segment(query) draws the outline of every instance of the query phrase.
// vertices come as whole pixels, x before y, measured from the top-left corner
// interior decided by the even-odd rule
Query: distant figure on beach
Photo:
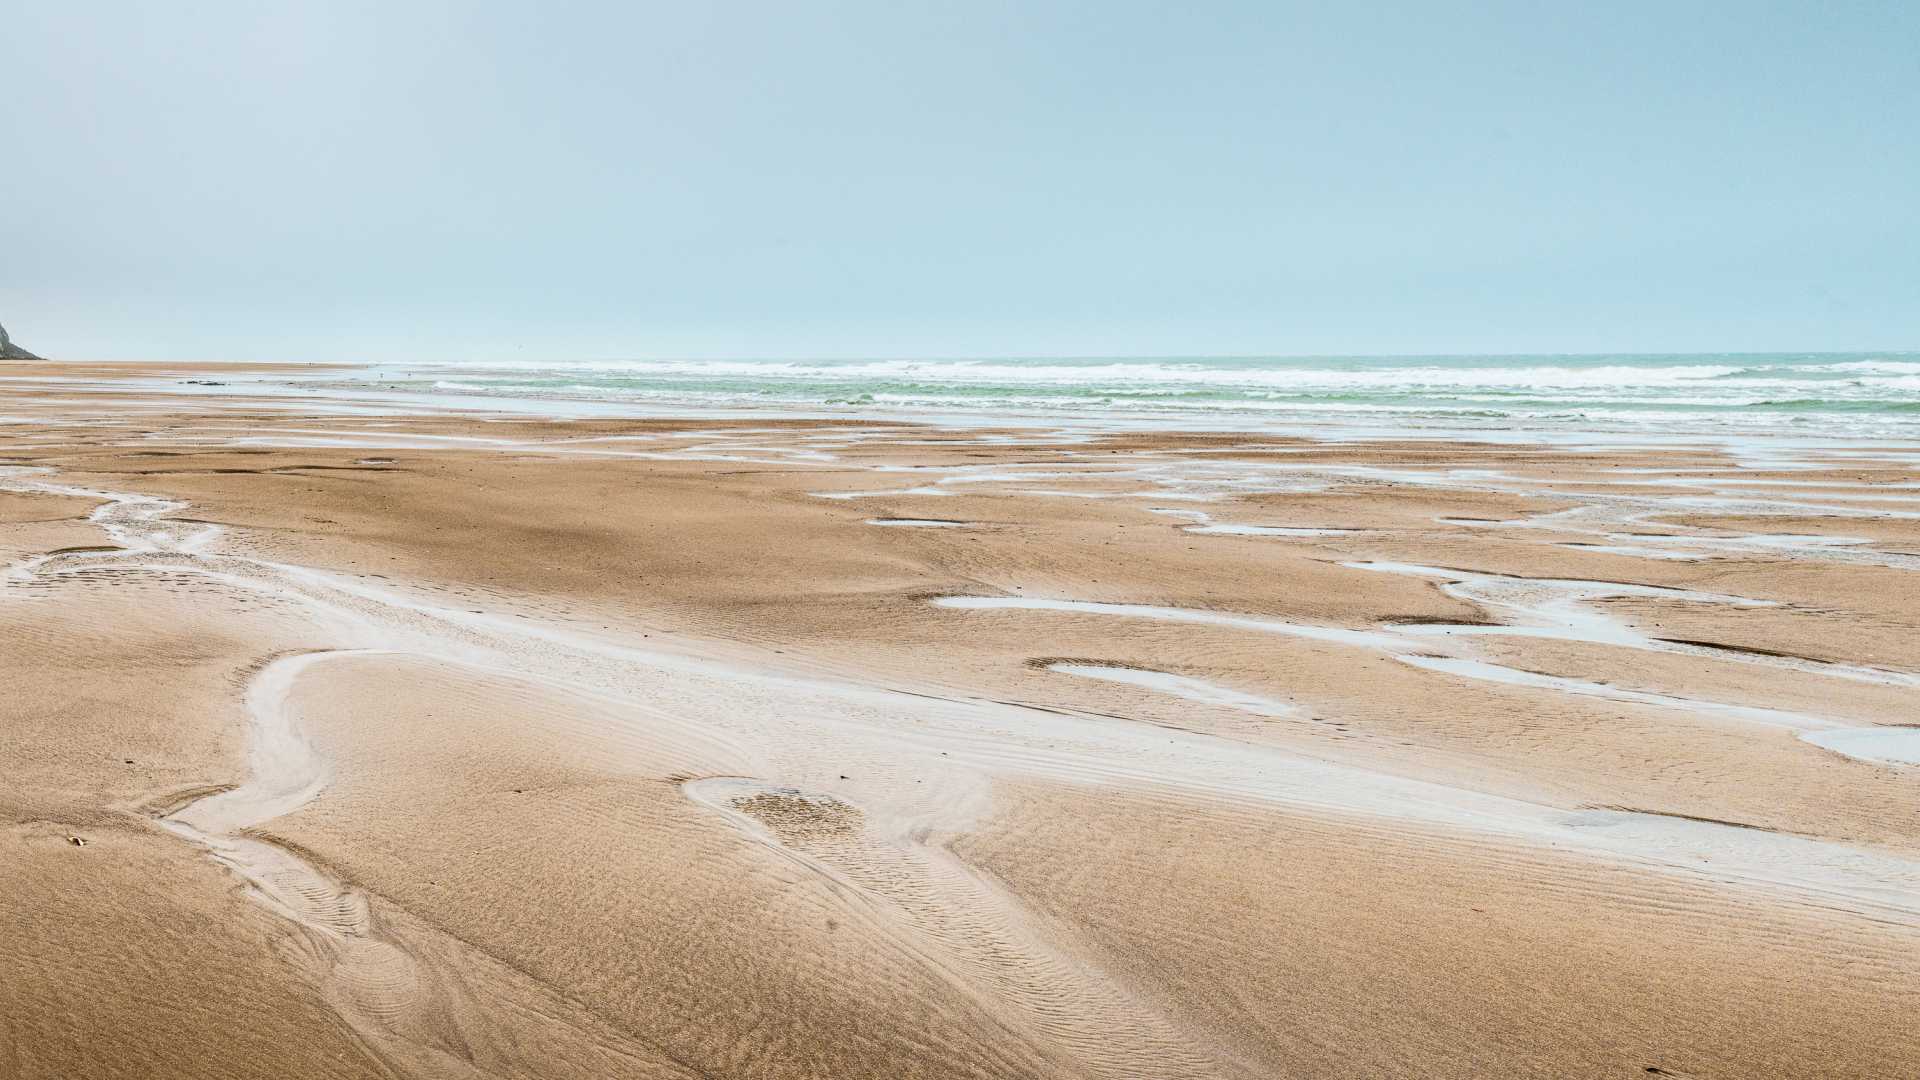
[[[14,359],[35,360],[40,358],[12,343],[4,327],[0,325],[0,359]]]

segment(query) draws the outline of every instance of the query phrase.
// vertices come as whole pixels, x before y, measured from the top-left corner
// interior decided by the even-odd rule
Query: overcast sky
[[[25,348],[66,358],[377,359],[1681,351],[1920,348],[1920,3],[1241,3],[1019,2],[132,3],[0,1],[0,318]]]

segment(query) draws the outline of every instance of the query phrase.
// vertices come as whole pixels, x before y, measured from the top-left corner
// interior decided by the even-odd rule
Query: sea
[[[635,410],[789,412],[802,414],[1111,419],[1214,428],[1358,425],[1373,429],[1641,431],[1651,433],[1764,434],[1920,439],[1920,352],[1629,355],[1530,355],[1383,357],[1244,357],[790,360],[710,360],[670,359],[374,365],[360,375],[386,389],[458,396],[627,404]]]

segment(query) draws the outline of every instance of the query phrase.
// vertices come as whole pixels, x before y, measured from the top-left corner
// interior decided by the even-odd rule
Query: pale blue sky
[[[61,357],[322,359],[1769,350],[1920,347],[1920,3],[1337,4],[1060,2],[63,4],[0,0],[6,75],[0,132],[0,318],[26,348]]]

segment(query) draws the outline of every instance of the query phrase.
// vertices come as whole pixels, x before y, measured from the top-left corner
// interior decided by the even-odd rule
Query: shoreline
[[[1224,433],[1325,442],[1382,440],[1449,441],[1591,450],[1714,448],[1728,451],[1779,448],[1880,451],[1897,445],[1911,448],[1910,460],[1920,461],[1920,421],[1911,429],[1863,435],[1855,430],[1868,415],[1834,417],[1824,430],[1757,423],[1763,418],[1728,404],[1714,421],[1677,415],[1654,424],[1629,412],[1585,414],[1578,401],[1568,401],[1562,414],[1499,416],[1471,408],[1424,410],[1413,406],[1353,405],[1334,411],[1263,410],[1225,403],[1115,411],[1093,403],[999,404],[976,408],[928,404],[756,399],[745,395],[552,388],[533,393],[503,393],[474,386],[421,388],[377,374],[384,369],[451,374],[487,372],[486,366],[211,362],[35,362],[0,366],[0,385],[63,387],[86,393],[137,393],[218,403],[221,408],[319,409],[321,414],[514,416],[547,419],[884,422],[962,429],[1049,429],[1093,434]],[[1920,354],[1891,353],[1910,360],[1920,369]]]

